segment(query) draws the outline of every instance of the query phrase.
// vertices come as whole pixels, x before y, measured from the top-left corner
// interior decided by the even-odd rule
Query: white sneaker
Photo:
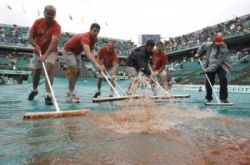
[[[80,98],[74,95],[70,96],[67,100],[68,102],[73,103],[80,103],[79,99]]]

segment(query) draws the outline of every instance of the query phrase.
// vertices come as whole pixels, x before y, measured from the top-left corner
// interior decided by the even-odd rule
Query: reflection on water
[[[212,108],[208,109],[202,108],[194,104],[190,105],[182,104],[156,104],[147,98],[135,100],[129,100],[115,104],[100,104],[94,105],[100,108],[93,111],[87,116],[67,118],[38,120],[34,121],[21,121],[22,113],[33,108],[37,108],[40,106],[42,110],[47,108],[41,101],[29,102],[25,102],[22,96],[17,95],[17,99],[9,99],[7,104],[0,105],[0,164],[51,164],[55,165],[62,164],[85,164],[90,165],[97,164],[128,165],[132,164],[139,165],[151,164],[164,165],[168,164],[179,165],[208,165],[212,164],[225,165],[230,164],[235,165],[250,164],[250,123],[249,118],[231,117],[224,115],[227,111],[223,109],[223,115],[220,114]],[[90,107],[94,106],[91,102],[86,101],[80,105],[86,104]],[[91,92],[89,96],[83,97],[89,99],[93,96]],[[15,110],[15,106],[22,107]],[[63,98],[62,94],[59,98]]]

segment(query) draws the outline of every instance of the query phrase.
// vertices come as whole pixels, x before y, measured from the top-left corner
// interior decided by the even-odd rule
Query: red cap
[[[216,35],[214,38],[214,42],[216,45],[220,45],[223,44],[223,36],[221,35]]]

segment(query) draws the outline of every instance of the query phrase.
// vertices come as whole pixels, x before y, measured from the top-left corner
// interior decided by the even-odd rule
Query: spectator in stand
[[[108,44],[100,48],[98,54],[97,59],[100,65],[104,68],[106,72],[108,72],[111,77],[109,78],[111,82],[111,83],[115,88],[115,82],[114,84],[116,73],[116,72],[118,64],[118,57],[117,53],[115,49],[115,44],[117,43],[113,40],[112,40],[108,42]],[[102,83],[103,75],[99,74],[98,76],[97,85],[98,90],[94,96],[94,98],[97,98],[101,93],[101,87]],[[111,92],[109,96],[112,97],[114,92],[112,88],[111,87]]]
[[[156,47],[154,51],[153,50],[152,61],[152,68],[153,72],[156,77],[156,78],[160,76],[162,80],[163,84],[163,87],[166,91],[168,87],[167,77],[167,73],[165,67],[165,66],[168,62],[168,58],[166,54],[163,52],[164,48],[164,46],[163,42],[160,41],[156,43]]]
[[[169,38],[169,41],[165,41],[166,50],[171,51],[180,50],[178,49],[183,49],[186,47],[193,47],[195,46],[193,42],[196,41],[196,44],[200,44],[198,43],[203,42],[211,41],[210,38],[210,37],[219,32],[223,33],[226,36],[234,35],[235,33],[248,32],[250,28],[250,26],[245,23],[250,17],[249,14],[248,16],[240,17],[236,17],[236,18],[226,22],[223,22],[219,24],[204,28],[202,30],[196,31],[192,33],[185,35],[179,36],[175,38]]]
[[[68,66],[69,70],[69,80],[67,96],[69,96],[68,101],[72,103],[79,103],[79,97],[75,95],[74,88],[75,90],[75,85],[80,74],[80,70],[82,63],[81,56],[81,52],[82,54],[83,50],[86,56],[99,71],[103,70],[102,66],[96,61],[94,53],[92,51],[94,50],[95,44],[97,41],[97,37],[99,33],[100,29],[100,25],[96,23],[93,23],[90,28],[90,31],[85,33],[78,34],[74,36],[65,43],[64,48],[63,55],[63,59],[66,65]]]
[[[42,69],[42,62],[44,62],[48,73],[49,79],[51,84],[53,84],[54,71],[54,67],[58,53],[57,45],[59,41],[61,34],[61,28],[59,24],[54,20],[56,14],[56,10],[54,6],[50,5],[49,5],[45,7],[44,14],[44,18],[40,18],[36,20],[31,28],[29,35],[29,43],[34,47],[33,62],[32,60],[33,66],[33,89],[29,95],[27,100],[33,100],[34,98],[38,93],[37,87],[38,87],[40,79],[40,77]],[[49,105],[53,105],[51,94],[47,80],[45,84],[46,89],[45,104]]]
[[[17,61],[16,56],[17,58],[16,53],[17,52],[13,52],[12,55],[11,54],[9,61],[10,59],[10,65],[12,70],[16,70],[17,68],[16,67]]]
[[[226,75],[229,73],[230,65],[230,57],[228,53],[228,49],[226,44],[224,43],[222,35],[216,35],[213,40],[213,42],[208,42],[202,45],[198,48],[197,53],[194,57],[198,57],[204,55],[206,56],[203,66],[204,66],[204,70],[203,70],[207,75],[212,85],[214,85],[215,79],[215,75],[217,74],[219,78],[220,84],[220,99],[222,103],[228,103],[228,90],[227,88],[228,84]],[[209,83],[207,79],[206,80],[205,84],[206,90],[206,102],[211,102],[213,98],[212,95],[212,88]]]
[[[12,28],[13,28],[11,34],[11,42],[15,44],[19,43],[18,42],[18,29],[17,25],[14,24]]]

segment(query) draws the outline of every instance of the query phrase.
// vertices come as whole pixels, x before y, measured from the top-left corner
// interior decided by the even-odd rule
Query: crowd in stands
[[[229,50],[229,53],[231,60],[232,63],[231,64],[232,66],[240,63],[249,63],[248,58],[250,55],[250,47],[246,47],[246,48],[239,50]],[[171,63],[170,62],[167,66],[167,69],[172,72],[176,70],[187,69],[184,66],[185,63],[197,63],[197,59],[196,61],[192,56],[191,58],[183,57],[184,58],[180,60],[176,60]]]
[[[201,43],[206,42],[211,40],[210,36],[213,36],[218,33],[222,33],[223,34],[225,39],[226,39],[242,34],[250,33],[250,14],[248,14],[248,15],[240,17],[236,17],[235,19],[213,26],[204,28],[204,29],[188,34],[174,38],[170,38],[169,40],[164,42],[165,44],[165,51],[169,53],[176,51],[185,49],[190,48],[198,47]],[[199,67],[199,66],[196,59],[195,61],[191,56],[191,58],[183,57],[183,59],[176,60],[172,62],[167,65],[167,68],[169,72],[174,74],[177,73],[182,70],[183,71],[188,69],[187,66],[190,65],[195,65]],[[231,58],[232,64],[232,65],[236,65],[241,63],[246,64],[248,64],[249,60],[250,52],[250,47],[247,47],[241,50],[232,50],[232,48],[229,52]],[[196,67],[192,66],[191,68],[193,69]]]
[[[28,43],[27,39],[28,35],[29,29],[28,27],[23,27],[15,25],[16,24],[12,25],[0,24],[0,44],[5,45],[9,45],[25,47],[31,47]],[[120,56],[127,56],[132,49],[135,48],[135,44],[130,40],[126,40],[114,39],[112,37],[112,40],[116,40],[117,41],[116,46],[117,51]],[[63,33],[62,34],[59,43],[59,50],[62,50],[64,43],[74,35],[76,34],[72,33],[65,32]],[[100,47],[107,43],[110,38],[101,37],[100,36],[96,45],[95,49],[96,53]]]
[[[17,61],[16,52],[4,51],[2,52],[0,52],[0,57],[1,61],[0,62],[0,66],[5,66],[9,68],[10,69],[16,70],[14,69],[16,69],[16,65]]]
[[[174,37],[169,38],[169,40],[164,41],[165,47],[165,51],[169,53],[176,51],[199,46],[201,43],[209,41],[213,35],[221,32],[226,40],[237,35],[250,33],[250,14],[244,16],[240,17],[212,26],[204,28],[201,30],[180,36],[174,38]],[[0,24],[0,45],[13,46],[26,47],[31,49],[31,47],[27,40],[29,29],[28,27],[24,27],[13,25]],[[12,69],[18,68],[18,64],[24,64],[29,65],[30,57],[25,55],[20,56],[20,52],[16,52],[16,54],[11,51],[0,50],[0,66],[7,66]],[[132,41],[128,40],[123,40],[115,39],[117,42],[116,46],[119,56],[127,57],[131,50],[135,48],[136,46]],[[230,50],[230,54],[234,63],[240,62],[243,63],[248,63],[250,52],[250,47],[239,50]],[[195,59],[189,58],[191,59],[183,59],[175,62],[168,65],[168,69],[171,73],[176,70],[181,70],[186,68],[185,63],[196,63]],[[64,43],[75,34],[73,33],[64,32],[61,36],[59,43],[59,50],[62,50]],[[98,41],[96,44],[95,51],[97,52],[99,48],[106,44],[111,38],[99,37]],[[88,70],[91,71],[93,70],[91,65],[86,65]],[[124,61],[120,61],[120,65],[123,65]]]
[[[250,14],[240,17],[236,17],[235,19],[225,22],[209,27],[204,28],[201,30],[197,31],[184,35],[173,38],[174,37],[170,37],[169,40],[164,41],[165,45],[165,48],[166,52],[171,52],[194,47],[199,45],[204,42],[210,41],[211,40],[211,36],[213,36],[218,33],[222,33],[225,39],[229,38],[238,34],[245,33],[250,33]]]
[[[200,65],[196,58],[190,57],[192,58],[184,57],[181,59],[173,61],[167,65],[166,64],[166,68],[168,71],[168,76],[169,80],[171,79],[175,79],[177,84],[178,83],[189,84],[189,83],[198,84],[202,84],[204,81],[204,76],[202,72],[201,73]],[[250,47],[245,47],[245,48],[237,50],[233,50],[233,49],[229,50],[229,54],[231,59],[231,70],[230,74],[229,79],[230,82],[241,77],[243,79],[239,82],[243,81],[246,83],[250,83],[250,79],[246,80],[245,81],[244,74],[247,74],[248,67],[249,69],[250,51]]]
[[[28,27],[20,27],[14,24],[15,25],[10,25],[0,24],[0,43],[3,44],[11,44],[19,46],[28,46],[27,37]]]
[[[222,33],[226,39],[241,33],[250,33],[250,14],[240,17],[236,17],[235,19],[231,20],[212,26],[201,29],[203,30],[196,31],[191,33],[176,37],[171,37],[167,40],[164,41],[165,47],[166,52],[171,52],[187,48],[191,48],[199,45],[204,42],[210,41],[212,35],[219,33]],[[27,36],[29,29],[28,27],[23,27],[15,25],[0,24],[0,44],[4,44],[11,45],[28,47],[30,46],[27,41]],[[117,43],[117,51],[120,56],[127,56],[133,48],[137,47],[132,41],[128,40],[122,40],[116,39]],[[59,50],[61,50],[64,44],[68,39],[74,35],[73,33],[63,32],[59,44]],[[107,43],[110,38],[100,37],[96,45],[95,50],[96,51],[102,46]]]
[[[30,63],[30,60],[32,56],[31,54],[25,54],[21,52],[17,53],[19,52],[8,50],[1,50],[0,53],[0,69],[6,69],[15,70],[21,68],[29,67]]]

